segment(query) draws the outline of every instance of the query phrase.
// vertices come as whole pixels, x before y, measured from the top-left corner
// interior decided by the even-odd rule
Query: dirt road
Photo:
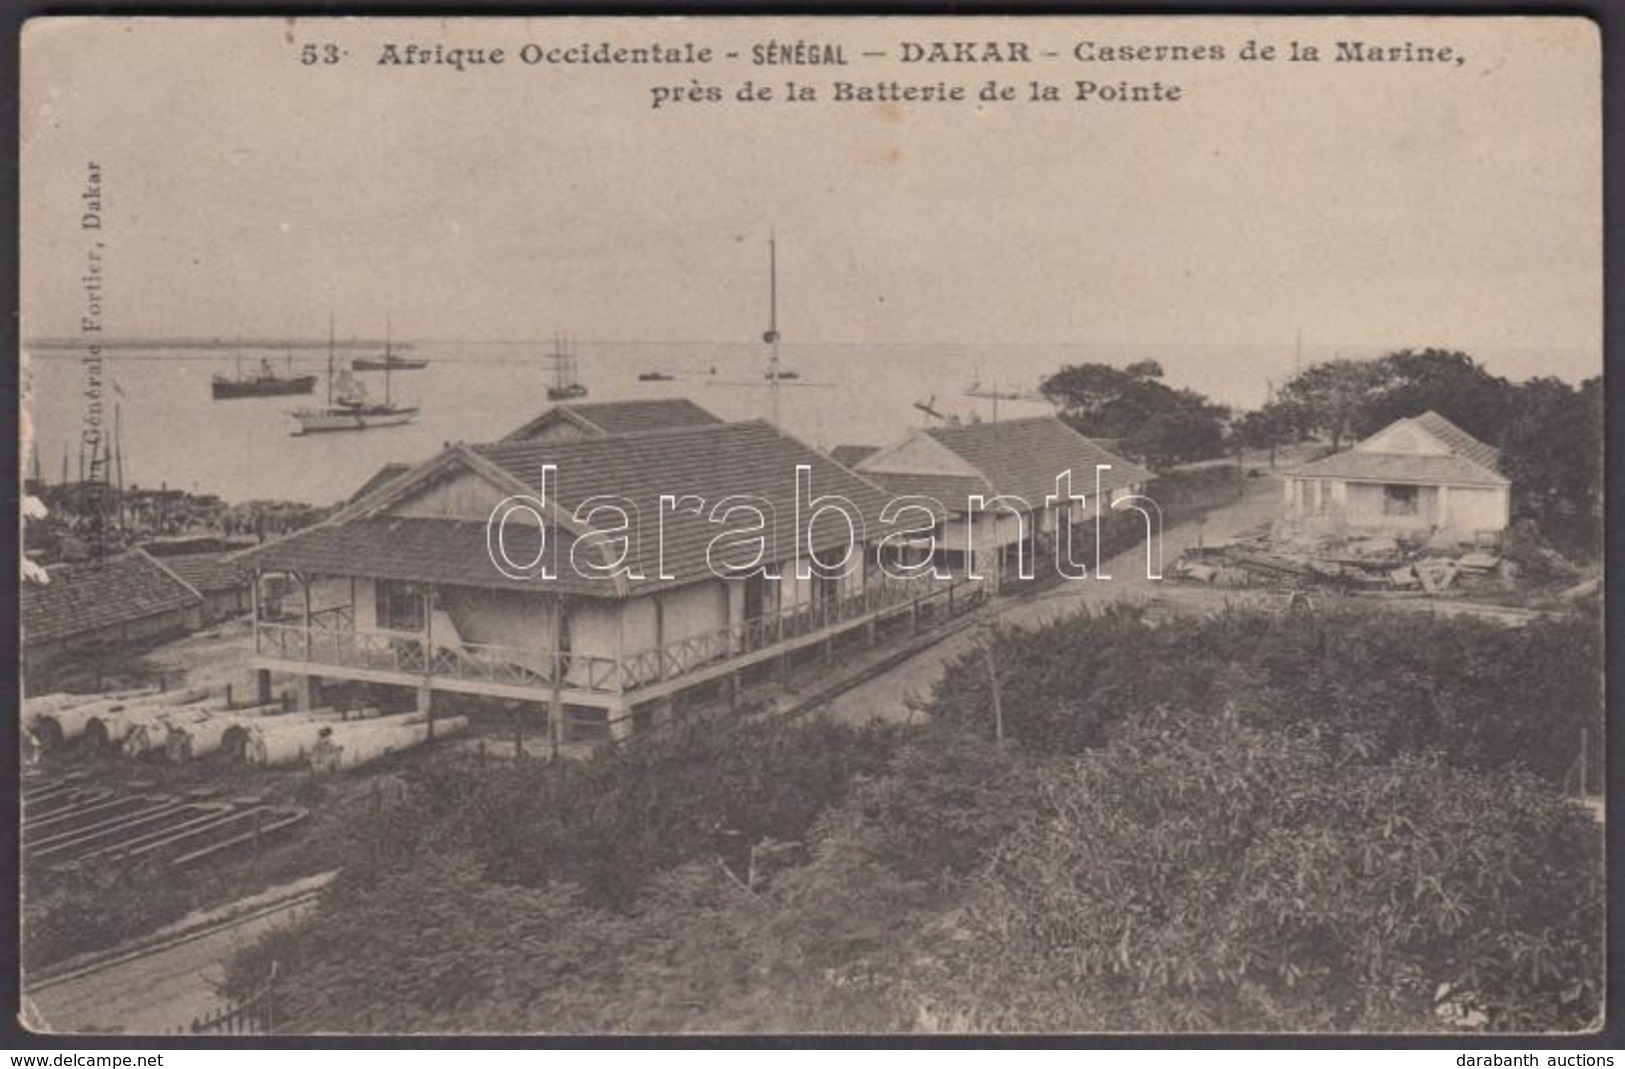
[[[978,631],[973,628],[954,635],[876,677],[837,696],[827,706],[828,714],[852,723],[910,719],[910,704],[925,699],[950,662],[974,647]],[[1032,627],[1116,600],[1146,598],[1158,592],[1160,580],[1148,579],[1146,552],[1142,544],[1106,562],[1105,573],[1111,578],[1068,581],[1029,600],[1009,602],[997,615],[1001,623]],[[1163,532],[1161,563],[1164,576],[1183,550],[1203,539],[1210,541],[1229,537],[1273,519],[1279,507],[1280,478],[1268,476],[1247,481],[1244,498],[1212,510],[1201,520],[1176,525]]]
[[[149,949],[125,955],[113,952],[110,963],[24,988],[24,1024],[41,1032],[78,1034],[114,1032],[135,1035],[170,1035],[188,1032],[193,1020],[208,1014],[222,1004],[214,986],[223,978],[223,963],[233,952],[315,906],[312,891],[331,875],[296,882],[211,912],[216,916]]]

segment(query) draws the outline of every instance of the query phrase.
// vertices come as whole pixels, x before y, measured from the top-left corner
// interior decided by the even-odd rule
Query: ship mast
[[[335,335],[334,316],[330,309],[329,324],[329,339],[327,369],[327,407],[332,408],[334,403],[333,396],[333,383],[335,371]]]
[[[392,361],[391,348],[391,316],[386,312],[386,349],[384,363],[384,406],[389,406],[391,401],[390,390]]]
[[[776,247],[776,229],[770,232],[769,250],[770,254],[770,326],[763,339],[771,345],[769,367],[769,382],[770,386],[772,423],[777,428],[780,424],[780,366],[779,343],[780,337],[777,324]]]

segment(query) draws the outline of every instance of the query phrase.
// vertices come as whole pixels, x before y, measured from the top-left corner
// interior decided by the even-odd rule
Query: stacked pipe
[[[319,772],[335,772],[349,770],[382,758],[388,754],[411,748],[427,741],[432,735],[437,738],[458,734],[467,729],[468,721],[463,717],[437,718],[432,724],[424,713],[416,712],[390,717],[325,725],[308,756],[312,769]]]

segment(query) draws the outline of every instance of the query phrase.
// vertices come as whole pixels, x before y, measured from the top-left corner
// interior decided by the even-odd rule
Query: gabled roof
[[[1443,455],[1388,454],[1347,450],[1284,473],[1293,478],[1327,478],[1353,481],[1424,485],[1491,486],[1508,485],[1507,478],[1486,471],[1462,457]]]
[[[249,574],[237,564],[230,560],[226,552],[207,552],[203,553],[172,555],[161,558],[161,563],[188,585],[200,593],[207,593],[246,587],[250,580]]]
[[[748,496],[774,519],[774,529],[764,533],[770,562],[783,562],[795,556],[796,468],[809,467],[811,495],[841,495],[857,506],[870,540],[884,533],[878,516],[888,497],[880,487],[836,464],[832,459],[760,422],[708,424],[665,431],[554,442],[510,441],[452,448],[364,501],[340,511],[331,520],[241,555],[252,566],[477,586],[538,588],[542,581],[506,580],[489,558],[485,522],[402,517],[390,513],[394,502],[409,497],[415,484],[463,464],[503,484],[541,497],[545,468],[553,468],[546,487],[558,554],[557,589],[614,597],[634,590],[690,582],[712,575],[705,553],[712,540],[751,525],[748,513],[712,522],[708,512],[726,498]],[[587,530],[569,518],[589,497],[629,500],[639,534],[628,561],[644,577],[625,585],[578,575],[569,566],[569,549]],[[824,512],[812,527],[812,548],[826,551],[846,542],[846,524],[837,514]],[[703,498],[707,516],[661,506],[664,496]],[[525,549],[513,548],[511,559],[529,559]],[[595,525],[608,528],[612,517],[604,516]],[[671,580],[660,580],[662,563]]]
[[[1435,412],[1430,411],[1420,416],[1398,420],[1349,449],[1287,471],[1285,475],[1298,478],[1329,478],[1363,482],[1426,485],[1479,486],[1506,486],[1511,482],[1496,469],[1499,452],[1468,434]],[[1386,434],[1401,424],[1413,425],[1450,451],[1446,454],[1425,454],[1380,452],[1361,446]]]
[[[1075,493],[1093,493],[1096,465],[1109,465],[1109,470],[1102,472],[1100,485],[1105,492],[1147,482],[1155,476],[1150,471],[1103,448],[1052,415],[1003,421],[928,428],[923,432],[961,458],[983,478],[993,494],[1018,496],[1040,508],[1047,496],[1054,493],[1057,475],[1070,469]]]
[[[54,565],[47,568],[48,584],[23,583],[20,598],[21,633],[24,645],[61,640],[201,605],[202,595],[157,560],[138,549],[102,561]]]
[[[831,455],[834,460],[846,467],[853,467],[859,462],[878,451],[880,447],[867,445],[849,444],[842,444],[834,447],[831,451]]]
[[[358,501],[411,469],[413,465],[403,462],[394,462],[386,464],[370,477],[347,501],[351,502]]]
[[[992,487],[982,477],[942,473],[925,473],[870,471],[861,473],[880,485],[895,497],[922,496],[937,501],[950,511],[956,513],[964,511],[971,496],[978,495],[988,498],[995,496]]]
[[[351,576],[497,589],[534,590],[543,587],[543,580],[510,577],[493,565],[485,522],[447,519],[409,518],[384,515],[316,525],[265,545],[241,556],[246,565],[269,570],[289,570],[321,575]],[[558,569],[558,580],[546,585],[546,589],[587,594],[613,594],[607,583],[590,584],[567,566],[574,537],[565,531],[557,549],[566,565]],[[540,547],[533,528],[518,524],[504,534],[510,559],[529,560]]]
[[[638,434],[684,427],[719,424],[722,420],[686,398],[570,403],[556,405],[505,436],[504,441],[521,441],[529,439],[548,427],[561,422],[569,423],[586,434],[596,436]]]
[[[1473,437],[1435,411],[1431,410],[1411,419],[1412,424],[1420,427],[1440,441],[1454,453],[1493,472],[1498,470],[1499,450]]]

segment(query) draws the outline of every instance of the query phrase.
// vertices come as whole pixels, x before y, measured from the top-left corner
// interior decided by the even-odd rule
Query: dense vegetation
[[[1579,730],[1600,725],[1600,639],[1595,618],[1517,628],[1349,611],[1309,618],[1242,614],[1152,627],[1127,611],[995,634],[987,647],[951,666],[932,695],[929,723],[906,732],[818,723],[703,726],[582,765],[457,766],[434,771],[397,803],[357,818],[354,857],[317,915],[260,943],[232,964],[232,989],[250,991],[276,959],[298,1028],[386,1030],[1408,1029],[1584,1029],[1599,1021],[1603,949],[1601,830],[1563,791]],[[1006,738],[996,740],[989,698],[998,681]]]

